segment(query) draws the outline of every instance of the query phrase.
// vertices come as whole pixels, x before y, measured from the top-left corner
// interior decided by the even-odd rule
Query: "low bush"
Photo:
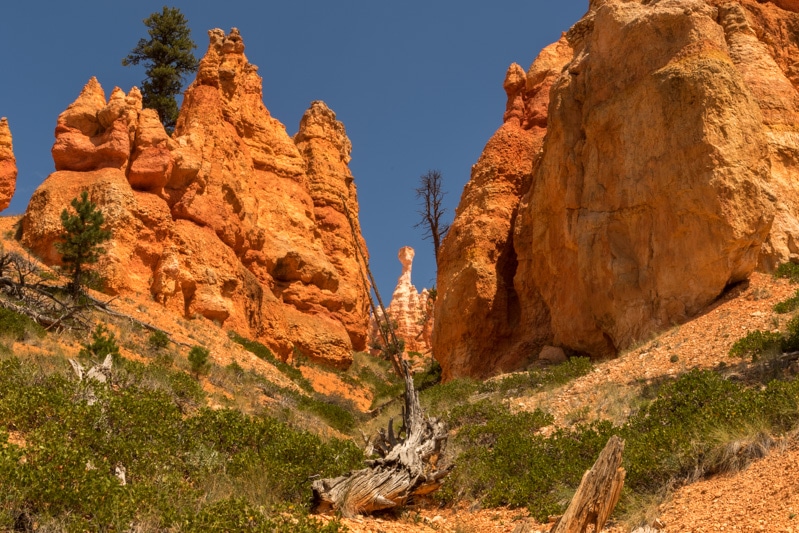
[[[233,331],[229,331],[228,336],[232,340],[261,359],[273,365],[280,371],[304,390],[310,393],[314,391],[312,385],[302,374],[300,370],[275,357],[271,350],[266,346],[259,342],[245,338]]]
[[[511,414],[505,405],[487,400],[454,408],[449,413],[449,421],[459,428],[453,444],[462,451],[456,460],[456,468],[446,480],[438,497],[451,503],[463,497],[478,499],[485,505],[526,506],[539,521],[552,514],[562,513],[584,472],[591,466],[611,435],[616,434],[625,439],[624,467],[627,471],[625,499],[629,502],[706,474],[740,468],[763,453],[773,436],[788,432],[799,423],[799,381],[774,381],[762,386],[749,387],[741,383],[726,380],[714,372],[692,370],[674,381],[660,386],[654,399],[645,404],[622,425],[616,427],[605,421],[555,431],[551,436],[543,436],[538,429],[551,423],[551,417],[541,412]]]
[[[195,346],[191,348],[188,356],[188,360],[190,365],[191,370],[198,378],[199,375],[208,371],[210,367],[209,358],[210,352],[207,348],[200,346]]]
[[[97,361],[103,361],[107,355],[111,355],[115,363],[118,363],[120,358],[119,347],[114,334],[103,324],[98,324],[92,334],[92,341],[84,346],[79,352],[79,356]]]
[[[788,313],[794,311],[799,308],[799,290],[793,296],[783,301],[779,302],[773,306],[773,311],[779,314],[783,314]]]
[[[16,341],[23,341],[27,336],[42,337],[45,335],[45,330],[41,326],[25,315],[0,307],[0,335],[9,337]]]
[[[170,340],[167,334],[162,331],[156,330],[150,335],[148,339],[148,343],[152,348],[156,350],[160,350],[165,348],[170,344]]]
[[[574,379],[587,374],[592,370],[593,366],[590,359],[586,357],[572,357],[563,363],[522,373],[516,373],[504,378],[484,382],[479,385],[480,392],[498,392],[505,396],[511,393],[518,395],[530,390],[545,387],[554,387],[563,385]]]
[[[362,465],[362,452],[350,442],[332,439],[324,443],[320,438],[267,417],[249,416],[233,410],[200,408],[187,416],[175,398],[178,393],[142,386],[149,380],[135,368],[120,370],[127,377],[124,385],[94,385],[97,401],[91,406],[81,399],[79,383],[60,374],[42,375],[36,367],[13,357],[0,362],[0,528],[12,529],[15,522],[57,523],[65,531],[126,531],[147,523],[149,530],[214,531],[242,531],[243,524],[255,531],[338,531],[337,526],[323,525],[307,517],[304,510],[311,497],[310,476],[332,477]],[[127,485],[123,485],[113,472],[120,467],[126,469]],[[10,444],[9,431],[14,431],[25,444]],[[293,509],[274,510],[277,504],[292,505]]]
[[[776,352],[781,349],[783,338],[782,334],[774,332],[767,332],[756,330],[749,333],[744,337],[735,342],[729,351],[729,355],[756,360],[765,354],[772,352]]]
[[[354,413],[355,409],[352,403],[340,397],[334,396],[328,396],[316,393],[312,397],[300,395],[296,396],[300,408],[318,416],[334,429],[344,433],[350,433],[356,427],[357,419]]]
[[[799,283],[799,264],[789,262],[783,263],[778,266],[774,274],[775,278],[784,278],[789,280],[793,283]]]

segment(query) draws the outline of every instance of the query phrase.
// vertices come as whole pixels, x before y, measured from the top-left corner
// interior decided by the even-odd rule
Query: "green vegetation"
[[[25,315],[0,307],[0,336],[4,336],[16,341],[21,341],[29,337],[43,337],[46,331],[41,326]]]
[[[784,278],[789,280],[793,283],[799,283],[799,264],[789,262],[783,263],[778,266],[774,274],[775,278]]]
[[[273,365],[282,373],[307,392],[312,393],[313,388],[310,382],[304,377],[299,369],[292,366],[291,365],[276,358],[269,348],[259,342],[245,338],[233,331],[229,331],[228,336],[232,340],[261,359]]]
[[[788,322],[784,332],[774,332],[757,330],[750,332],[744,337],[735,342],[731,348],[729,354],[735,356],[746,358],[756,361],[764,356],[773,356],[785,352],[799,351],[799,315],[795,315]]]
[[[176,96],[180,93],[185,75],[196,71],[199,64],[192,52],[197,46],[191,38],[191,32],[187,21],[178,8],[164,6],[161,12],[154,12],[143,21],[148,30],[149,39],[141,38],[135,48],[122,61],[122,66],[145,64],[147,77],[142,83],[143,107],[157,110],[161,121],[169,134],[173,132],[179,112]]]
[[[167,334],[162,331],[158,330],[152,333],[148,339],[148,343],[153,349],[157,350],[161,350],[165,348],[170,344],[170,340]]]
[[[563,363],[549,367],[531,370],[524,373],[518,373],[496,380],[487,381],[479,385],[480,392],[499,392],[506,396],[518,396],[524,392],[545,387],[554,387],[563,385],[574,379],[590,372],[593,367],[589,358],[585,357],[572,357]]]
[[[508,505],[525,506],[539,519],[563,512],[584,471],[591,466],[611,435],[617,434],[626,440],[624,466],[627,470],[626,489],[622,507],[664,488],[709,473],[732,470],[761,455],[771,436],[785,433],[799,423],[799,381],[772,381],[765,386],[750,387],[729,381],[710,371],[694,370],[661,387],[655,398],[620,426],[600,421],[555,431],[548,437],[537,430],[552,423],[550,416],[540,411],[512,414],[505,405],[485,400],[453,409],[448,420],[459,430],[453,444],[462,451],[456,459],[457,468],[447,479],[439,495],[443,501],[451,503],[461,498],[479,499],[486,506]],[[731,442],[738,444],[731,453]]]
[[[797,309],[799,309],[799,290],[793,296],[789,298],[774,305],[773,309],[775,313],[783,314],[795,311]]]
[[[188,359],[191,370],[195,375],[196,377],[207,372],[210,368],[210,364],[208,360],[210,352],[207,348],[200,346],[193,346],[189,352]]]
[[[780,333],[756,330],[749,333],[744,337],[735,342],[731,348],[729,354],[734,356],[756,360],[765,354],[771,353],[775,353],[780,350],[783,340],[783,335]]]
[[[84,346],[80,351],[79,356],[83,358],[87,358],[102,362],[106,356],[111,355],[115,363],[118,363],[120,358],[119,347],[116,341],[115,335],[103,324],[98,324],[92,334],[92,342]]]
[[[70,291],[75,298],[79,295],[83,287],[97,281],[95,273],[86,269],[88,265],[96,263],[105,250],[101,245],[111,238],[111,232],[103,229],[104,221],[104,216],[94,203],[88,199],[88,192],[84,190],[81,194],[80,199],[74,198],[70,204],[76,213],[72,216],[66,208],[61,212],[61,221],[64,231],[61,237],[61,241],[55,244],[56,249],[61,255],[64,268],[71,276]]]
[[[97,400],[92,406],[81,400],[79,384],[64,371],[44,375],[39,366],[12,357],[0,363],[0,530],[12,529],[15,524],[36,522],[40,527],[68,531],[180,530],[185,531],[340,531],[339,523],[323,526],[305,514],[310,497],[309,475],[333,476],[361,465],[362,453],[351,443],[334,439],[327,442],[268,417],[246,415],[232,410],[199,408],[188,414],[172,393],[152,385],[151,367],[123,360],[123,366],[114,372],[114,385],[93,384]],[[124,467],[128,484],[123,484],[114,472]]]
[[[373,399],[371,408],[376,408],[391,400],[399,398],[404,390],[404,384],[394,371],[391,365],[387,360],[361,352],[356,352],[353,356],[353,363],[346,373],[342,373],[341,378],[356,387],[366,387],[373,392]]]

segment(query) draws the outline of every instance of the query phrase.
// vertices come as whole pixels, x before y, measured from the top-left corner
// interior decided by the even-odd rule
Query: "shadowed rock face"
[[[236,28],[227,35],[218,29],[209,31],[210,44],[194,83],[187,89],[174,135],[169,138],[153,110],[142,109],[140,92],[135,88],[127,95],[116,88],[107,102],[98,81],[92,78],[76,101],[59,117],[53,153],[57,169],[34,194],[23,221],[23,242],[51,264],[61,260],[53,247],[61,231],[59,214],[84,188],[103,211],[114,236],[99,267],[113,293],[149,294],[165,306],[189,317],[202,316],[247,336],[259,338],[285,359],[296,349],[307,357],[343,368],[351,362],[351,350],[364,350],[368,323],[368,288],[362,281],[355,247],[356,241],[366,250],[359,230],[356,190],[348,167],[350,144],[343,126],[322,102],[314,102],[302,121],[296,143],[262,103],[261,77],[244,55],[244,44]],[[353,220],[354,232],[346,218],[346,210]]]
[[[15,191],[17,174],[16,162],[13,151],[12,138],[7,119],[4,117],[0,119],[0,211],[5,210],[9,205]]]
[[[699,0],[648,2],[592,1],[590,11],[556,44],[544,50],[528,72],[523,90],[518,67],[512,67],[504,84],[509,101],[504,124],[489,142],[466,187],[451,231],[443,244],[433,348],[447,378],[463,375],[482,376],[521,366],[535,358],[545,343],[604,357],[694,315],[720,295],[727,285],[743,280],[757,267],[769,269],[779,262],[797,258],[799,160],[797,38],[799,16],[790,2],[707,2]],[[538,142],[521,143],[535,131]],[[554,67],[540,68],[544,60]],[[457,309],[463,309],[458,327]]]

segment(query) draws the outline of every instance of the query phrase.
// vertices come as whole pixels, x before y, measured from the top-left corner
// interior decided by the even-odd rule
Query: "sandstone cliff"
[[[296,143],[262,103],[262,80],[245,56],[242,38],[235,28],[227,36],[219,29],[209,31],[210,43],[195,80],[187,90],[173,137],[169,138],[153,110],[143,109],[138,88],[127,94],[116,88],[107,101],[98,81],[92,78],[74,103],[59,117],[53,154],[57,169],[33,195],[23,221],[23,243],[54,265],[60,259],[54,247],[60,231],[59,214],[83,188],[100,207],[114,236],[99,267],[111,293],[148,296],[186,317],[201,316],[244,335],[259,338],[283,358],[297,351],[308,357],[340,367],[349,365],[352,349],[364,350],[368,324],[368,288],[361,280],[355,247],[356,241],[365,249],[357,220],[358,208],[354,181],[348,167],[350,145],[343,126],[322,102],[314,102],[303,120]],[[342,211],[345,202],[354,222],[354,232]]]
[[[438,296],[433,334],[434,353],[447,375],[479,375],[494,370],[509,370],[518,364],[509,347],[519,326],[521,304],[512,285],[518,262],[513,249],[512,232],[520,197],[530,186],[532,178],[532,157],[540,150],[546,131],[549,94],[552,84],[573,53],[565,38],[544,50],[527,73],[515,63],[508,70],[504,84],[507,100],[504,123],[488,142],[465,187],[453,222],[441,248],[437,280]],[[546,315],[546,307],[531,303],[540,312]],[[548,332],[542,331],[532,336],[545,338]]]
[[[16,162],[13,151],[12,138],[7,119],[4,117],[0,119],[0,211],[5,210],[9,205],[15,191],[16,185],[17,171]]]
[[[443,244],[433,348],[447,378],[460,375],[479,376],[521,366],[535,358],[544,343],[605,357],[699,312],[731,284],[745,279],[758,265],[766,270],[780,261],[798,257],[799,165],[797,34],[799,18],[790,2],[672,0],[660,2],[606,0],[592,1],[589,12],[560,41],[544,50],[529,70],[522,90],[519,67],[512,66],[505,83],[509,101],[503,126],[488,143],[463,194],[452,229]],[[458,326],[458,309],[466,315]]]
[[[420,354],[429,354],[431,350],[431,336],[433,321],[430,296],[427,289],[418,292],[412,281],[412,268],[415,252],[413,248],[407,246],[401,248],[398,253],[398,258],[402,266],[402,271],[392,295],[391,302],[386,310],[389,316],[396,326],[395,331],[397,338],[404,341],[406,352],[416,352]],[[373,346],[377,347],[383,344],[377,322],[373,319],[371,325],[370,339]]]

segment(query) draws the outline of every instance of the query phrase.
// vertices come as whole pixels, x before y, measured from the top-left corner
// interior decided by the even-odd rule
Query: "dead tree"
[[[392,420],[389,424],[387,431],[382,431],[371,447],[381,458],[368,461],[369,467],[336,478],[322,479],[313,482],[314,508],[319,512],[339,510],[345,517],[403,506],[411,497],[431,493],[440,487],[442,480],[452,466],[439,467],[438,462],[446,444],[447,430],[445,423],[425,416],[421,408],[410,370],[405,360],[399,360],[405,383],[405,404],[403,412],[403,424],[398,433],[394,432]]]
[[[624,441],[616,436],[612,436],[591,469],[586,471],[576,492],[566,512],[551,530],[551,533],[585,533],[591,525],[595,533],[601,531],[619,499],[624,482],[625,471],[621,466]]]
[[[415,190],[416,197],[420,201],[421,207],[419,211],[420,220],[414,227],[422,227],[425,231],[423,238],[433,240],[436,265],[438,265],[439,253],[441,242],[449,230],[449,225],[442,220],[446,210],[443,206],[443,201],[446,194],[442,187],[443,178],[441,172],[437,170],[431,170],[419,177],[420,185]]]

